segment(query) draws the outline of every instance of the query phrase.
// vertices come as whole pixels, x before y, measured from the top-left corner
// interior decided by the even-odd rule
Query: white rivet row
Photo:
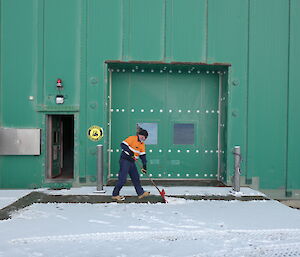
[[[205,153],[215,153],[213,152],[218,153],[218,150],[204,150]]]
[[[206,73],[207,74],[211,74],[209,73],[216,74],[214,73],[222,74],[226,74],[226,72],[224,70],[223,72],[219,71],[211,71],[207,70],[207,71],[196,70],[195,67],[192,67],[192,68],[188,70],[183,72],[182,70],[177,70],[167,69],[167,67],[162,68],[164,69],[157,70],[151,69],[150,71],[151,73],[155,72],[159,72],[162,73],[166,72],[170,73],[177,72],[181,74],[182,73],[186,73],[190,74],[195,73],[199,74],[202,72]],[[114,72],[124,72],[128,71],[134,73],[134,72],[138,72],[139,70],[139,66],[134,67],[136,68],[128,69],[129,70],[124,69],[120,70],[121,69],[109,69],[109,71]],[[140,70],[143,74],[145,71],[145,69],[142,69]]]
[[[176,111],[180,113],[186,112],[189,113],[197,112],[195,113],[201,113],[201,111],[199,109],[195,110],[190,110],[183,111],[182,109],[176,110],[169,109],[168,111],[169,113],[176,112]],[[112,109],[114,108],[110,109],[110,112],[124,112],[127,110],[123,109],[116,108],[114,109]],[[219,114],[219,110],[205,110],[205,113],[209,114],[210,113],[215,113]],[[145,112],[148,111],[144,109],[136,110],[133,108],[129,110],[132,112],[138,111],[143,112]],[[157,110],[161,113],[162,113],[165,111],[162,109]],[[148,110],[152,113],[156,111],[153,109]]]
[[[184,150],[176,149],[178,150],[172,150],[174,151],[176,151],[178,153],[184,152],[189,153],[194,153],[192,152],[198,153],[202,152],[201,151],[197,149],[198,150],[192,150],[186,149],[188,150]],[[218,153],[219,151],[217,150],[204,150],[204,153]],[[120,149],[109,149],[106,151],[110,152],[114,152],[114,151],[118,153],[119,151],[120,153]],[[148,149],[150,150],[146,150],[150,153],[154,152],[156,150],[151,149]],[[165,151],[163,149],[158,149],[157,151],[160,153],[161,153]],[[167,149],[169,150],[165,150],[167,152],[170,153],[173,151],[171,150],[173,149]],[[224,151],[220,151],[222,153],[224,153]]]
[[[176,175],[177,177],[184,176],[188,177],[193,176],[193,174],[185,173],[182,174],[178,173]],[[204,176],[205,177],[216,177],[219,175],[215,174],[211,174],[213,173],[209,174],[205,173]],[[118,173],[114,174],[112,173],[109,175],[112,177],[114,176],[118,177]],[[159,172],[158,177],[162,177],[162,174],[160,173]],[[169,177],[173,176],[169,173],[166,175]],[[197,177],[201,176],[197,173],[194,175]],[[153,177],[153,174],[151,173],[148,175],[151,177]],[[145,175],[141,174],[139,175],[142,177]]]

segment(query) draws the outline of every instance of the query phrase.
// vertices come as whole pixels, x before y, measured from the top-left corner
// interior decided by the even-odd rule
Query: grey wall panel
[[[0,128],[0,155],[40,155],[40,139],[41,129],[28,129],[6,128]]]

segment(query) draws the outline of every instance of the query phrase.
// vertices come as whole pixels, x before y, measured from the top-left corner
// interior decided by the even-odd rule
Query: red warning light
[[[57,86],[59,88],[63,87],[62,86],[62,80],[61,79],[57,79],[56,87]]]

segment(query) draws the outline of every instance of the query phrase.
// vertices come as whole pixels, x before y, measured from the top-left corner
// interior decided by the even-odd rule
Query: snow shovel
[[[146,175],[151,182],[159,192],[164,201],[164,203],[167,203],[167,200],[165,198],[165,191],[164,189],[160,190],[154,182],[148,175],[147,173],[142,173]],[[139,167],[142,169],[143,169],[143,168],[139,162],[137,162]]]

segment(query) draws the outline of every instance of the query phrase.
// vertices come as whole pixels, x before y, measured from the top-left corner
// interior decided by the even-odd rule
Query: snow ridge
[[[300,249],[300,229],[278,229],[276,230],[204,230],[186,231],[182,230],[172,231],[149,231],[127,232],[113,232],[95,233],[77,234],[63,235],[45,236],[21,238],[13,239],[9,241],[12,244],[44,243],[51,241],[78,241],[101,240],[109,241],[124,240],[140,240],[142,239],[176,241],[177,240],[193,240],[213,238],[226,239],[234,237],[238,237],[240,241],[245,240],[253,239],[254,242],[262,241],[272,242],[286,240],[294,240],[299,243],[294,244]],[[270,250],[275,249],[272,246]]]
[[[248,257],[258,257],[256,256],[265,257],[263,256],[272,257],[282,257],[286,256],[293,257],[299,257],[300,255],[300,243],[277,243],[275,244],[261,245],[259,246],[238,248],[234,249],[211,252],[208,254],[203,254],[188,256],[186,257],[212,257],[210,256],[219,257],[241,257],[239,256]]]

